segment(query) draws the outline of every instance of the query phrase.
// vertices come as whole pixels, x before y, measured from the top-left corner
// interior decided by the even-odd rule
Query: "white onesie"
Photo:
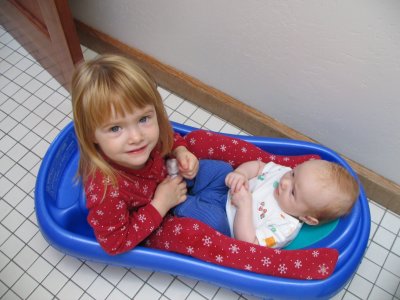
[[[281,210],[274,196],[274,191],[283,175],[287,172],[291,170],[291,168],[283,166],[271,162],[266,164],[261,175],[249,180],[249,185],[253,200],[253,221],[256,231],[256,236],[260,245],[266,246],[272,248],[283,248],[296,237],[302,225],[299,220],[287,214]],[[231,236],[233,236],[233,223],[236,212],[236,207],[231,204],[231,199],[229,192],[226,207],[227,216],[231,232]]]

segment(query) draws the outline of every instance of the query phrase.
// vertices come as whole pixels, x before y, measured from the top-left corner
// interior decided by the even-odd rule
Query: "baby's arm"
[[[244,241],[255,244],[258,244],[258,241],[256,237],[256,233],[253,222],[252,211],[252,196],[250,192],[243,187],[238,191],[233,194],[231,199],[232,203],[236,208],[236,213],[233,225],[234,236],[236,239]]]
[[[228,174],[225,181],[226,185],[230,188],[232,193],[237,192],[241,189],[242,185],[248,190],[248,180],[261,174],[262,170],[266,164],[260,161],[250,161],[242,164],[232,172]]]

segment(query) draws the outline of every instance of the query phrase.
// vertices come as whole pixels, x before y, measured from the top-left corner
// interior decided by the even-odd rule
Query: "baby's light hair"
[[[113,114],[123,116],[127,113],[132,113],[137,109],[141,109],[148,105],[153,105],[156,113],[160,132],[158,146],[162,155],[166,155],[171,151],[173,143],[173,131],[168,119],[162,100],[155,83],[146,72],[139,67],[130,59],[117,55],[109,54],[100,56],[77,67],[72,79],[72,98],[74,125],[80,148],[80,158],[78,172],[84,183],[90,175],[99,170],[115,184],[116,176],[115,171],[99,152],[97,146],[94,142],[94,133],[96,129],[112,118]]]
[[[348,170],[339,164],[332,162],[324,161],[326,168],[325,172],[322,172],[320,179],[325,182],[323,183],[326,188],[332,188],[335,195],[331,202],[316,213],[316,217],[320,223],[324,223],[346,215],[351,211],[359,195],[359,185],[356,179],[350,174]]]

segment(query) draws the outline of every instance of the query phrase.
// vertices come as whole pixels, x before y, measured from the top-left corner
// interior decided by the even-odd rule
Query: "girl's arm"
[[[152,233],[161,223],[168,210],[186,198],[186,184],[182,181],[182,177],[168,178],[163,181],[156,187],[157,183],[153,180],[148,180],[137,178],[130,180],[123,177],[118,178],[118,187],[115,188],[111,185],[105,185],[106,178],[99,173],[90,178],[85,186],[86,196],[86,204],[89,211],[87,219],[94,232],[96,238],[103,249],[110,254],[117,254],[125,252],[134,248]],[[152,188],[156,188],[155,194]],[[149,201],[150,197],[154,200]]]
[[[193,179],[197,175],[199,164],[197,157],[188,150],[187,143],[185,139],[181,137],[178,133],[174,133],[174,144],[172,150],[172,154],[177,158],[179,170],[179,174],[183,177],[189,179]]]
[[[197,174],[199,166],[199,162],[195,155],[190,152],[185,146],[179,146],[173,151],[173,155],[177,158],[179,170],[179,174],[183,177],[189,179],[193,179]]]

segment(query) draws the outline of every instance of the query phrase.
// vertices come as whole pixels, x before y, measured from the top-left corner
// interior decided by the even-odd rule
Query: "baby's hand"
[[[199,162],[196,156],[189,151],[184,147],[178,147],[175,151],[174,153],[176,157],[178,162],[179,172],[184,178],[189,179],[193,179],[197,174],[199,167]]]
[[[231,172],[226,176],[225,183],[230,189],[232,194],[237,192],[243,187],[247,190],[249,189],[249,185],[248,180],[245,175],[236,171],[232,171],[234,172]]]
[[[246,207],[248,208],[252,206],[252,196],[249,190],[244,188],[244,186],[243,186],[236,192],[232,192],[231,195],[231,203],[238,209],[240,209]]]

